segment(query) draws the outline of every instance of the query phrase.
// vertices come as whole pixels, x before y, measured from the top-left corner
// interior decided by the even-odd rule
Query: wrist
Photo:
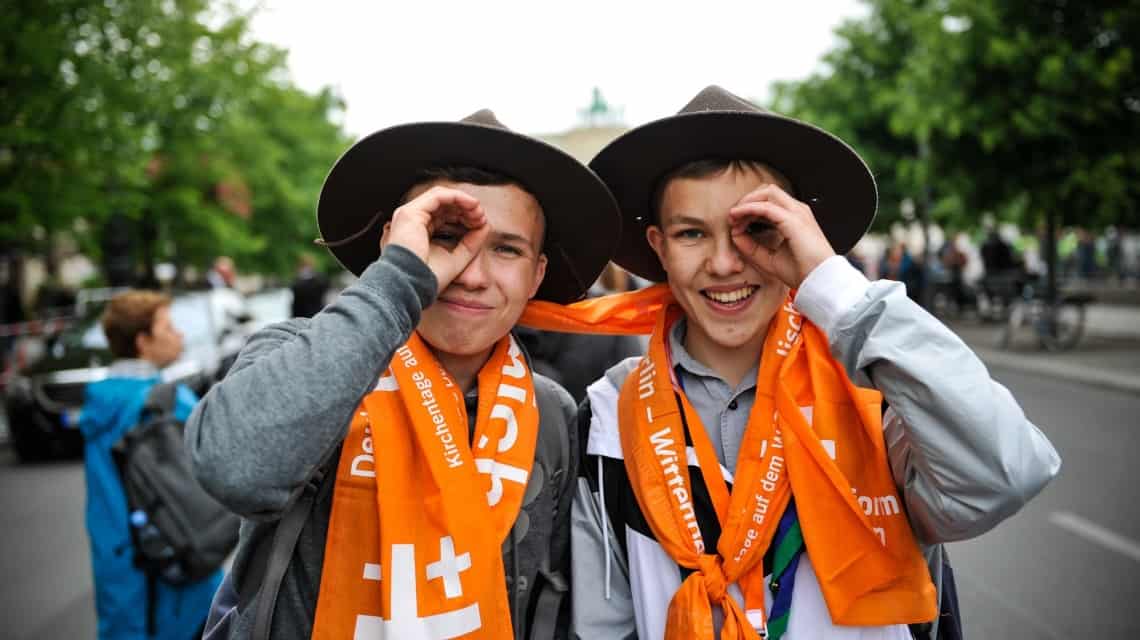
[[[871,283],[842,256],[834,255],[817,266],[802,283],[798,289],[794,301],[796,308],[830,337],[834,337],[834,331],[842,316],[852,308],[863,298]]]
[[[837,255],[829,249],[826,251],[822,251],[810,257],[806,260],[800,262],[797,275],[798,281],[792,287],[798,289],[803,283],[818,267],[829,259]]]
[[[407,277],[421,303],[421,308],[425,308],[433,303],[439,290],[438,276],[426,261],[404,245],[393,243],[387,246],[379,261],[384,262],[396,268]]]

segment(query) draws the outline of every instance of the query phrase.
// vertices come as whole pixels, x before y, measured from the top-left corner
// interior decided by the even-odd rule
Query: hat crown
[[[510,131],[510,129],[500,121],[490,109],[483,108],[467,116],[460,120],[461,123],[469,124],[473,124],[495,128],[506,131]]]
[[[697,94],[694,98],[679,111],[679,115],[713,111],[724,112],[768,113],[769,112],[736,95],[716,85],[710,85]]]

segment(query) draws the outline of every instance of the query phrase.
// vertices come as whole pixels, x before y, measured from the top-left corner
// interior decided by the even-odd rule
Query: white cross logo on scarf
[[[391,566],[388,572],[391,581],[391,619],[386,620],[378,616],[357,615],[353,640],[446,640],[464,635],[482,628],[478,602],[461,609],[422,617],[418,615],[418,603],[416,577],[415,546],[411,544],[393,544]],[[456,597],[461,594],[459,572],[470,568],[470,556],[468,552],[455,556],[453,542],[449,536],[440,539],[441,559],[427,566],[428,579],[443,578],[447,597]],[[381,566],[367,563],[364,568],[364,580],[381,580]],[[453,596],[452,587],[460,592]]]
[[[428,580],[443,579],[445,594],[449,599],[458,597],[462,595],[462,590],[460,578],[460,572],[471,569],[471,560],[470,553],[466,552],[456,556],[453,539],[450,535],[440,538],[440,560],[426,565],[426,575]]]

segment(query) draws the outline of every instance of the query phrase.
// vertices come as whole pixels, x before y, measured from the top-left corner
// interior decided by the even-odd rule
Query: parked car
[[[48,457],[75,457],[82,453],[82,437],[78,429],[78,422],[87,384],[105,378],[112,359],[100,321],[104,301],[87,302],[79,319],[66,329],[45,339],[41,355],[9,378],[4,392],[11,442],[21,460],[33,460]],[[264,322],[255,322],[245,310],[245,301],[233,290],[217,289],[182,293],[172,296],[171,318],[184,337],[184,350],[180,359],[162,371],[163,380],[184,383],[201,395],[229,369],[253,327]]]

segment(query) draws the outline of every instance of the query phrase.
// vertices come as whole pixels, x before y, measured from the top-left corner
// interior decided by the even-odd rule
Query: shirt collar
[[[680,377],[684,374],[717,380],[727,385],[728,383],[717,373],[691,356],[684,347],[684,341],[687,329],[687,320],[683,316],[673,325],[668,337],[674,372]],[[755,387],[758,371],[758,364],[744,377],[737,391],[742,391]]]
[[[150,361],[143,359],[119,359],[112,362],[108,369],[108,373],[109,377],[131,378],[149,378],[159,376],[161,371]]]

